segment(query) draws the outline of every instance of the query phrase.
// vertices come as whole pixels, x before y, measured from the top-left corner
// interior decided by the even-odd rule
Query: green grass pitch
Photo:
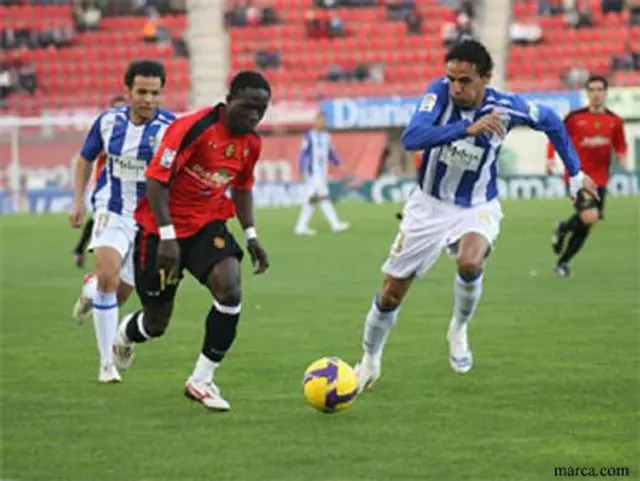
[[[505,202],[501,238],[487,266],[484,295],[470,332],[476,367],[466,376],[456,374],[448,367],[445,335],[452,308],[453,262],[444,257],[425,280],[416,284],[404,306],[386,352],[383,376],[375,388],[361,396],[350,411],[334,415],[318,414],[301,401],[301,377],[306,366],[320,356],[337,355],[352,363],[359,359],[363,317],[381,281],[379,269],[397,229],[393,205],[342,204],[337,208],[353,229],[340,235],[331,235],[317,213],[313,224],[320,231],[314,239],[292,236],[297,209],[258,210],[259,231],[273,263],[269,274],[254,279],[245,263],[243,315],[236,344],[216,378],[233,407],[229,414],[213,414],[183,398],[182,388],[200,349],[209,295],[190,279],[182,285],[173,321],[164,339],[139,347],[138,358],[121,385],[97,386],[97,357],[92,325],[75,326],[69,315],[83,276],[73,267],[70,252],[79,232],[68,229],[65,216],[20,216],[0,219],[2,263],[2,478],[23,481],[193,481],[210,480],[265,481],[552,480],[554,466],[623,466],[632,470],[628,479],[639,479],[639,391],[640,201],[636,198],[609,199],[606,216],[573,264],[574,278],[560,281],[551,273],[550,233],[557,220],[571,213],[569,203],[559,200]],[[125,312],[138,305],[132,298]]]

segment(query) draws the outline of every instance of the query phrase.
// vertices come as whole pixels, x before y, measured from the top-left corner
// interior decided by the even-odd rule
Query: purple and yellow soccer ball
[[[356,374],[352,367],[344,361],[336,357],[324,357],[312,363],[305,371],[303,382],[303,393],[305,401],[311,406],[319,411],[326,413],[333,413],[343,411],[352,406],[358,393],[358,382]]]

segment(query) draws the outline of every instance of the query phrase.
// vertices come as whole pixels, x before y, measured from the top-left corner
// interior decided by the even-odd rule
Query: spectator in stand
[[[629,25],[634,26],[640,25],[640,0],[627,0],[627,5],[629,12]]]
[[[13,83],[13,78],[11,69],[8,63],[4,59],[0,61],[0,108],[3,108],[7,106],[7,99],[12,91]]]
[[[565,0],[565,19],[568,25],[574,28],[591,27],[593,26],[593,19],[589,9],[590,7],[589,0]]]
[[[407,33],[411,35],[420,35],[422,28],[422,19],[420,15],[414,11],[408,13],[405,19],[405,23],[407,27]]]
[[[146,43],[171,43],[171,37],[167,29],[164,25],[161,17],[159,13],[155,8],[149,9],[149,15],[143,28],[143,38]]]
[[[522,21],[513,21],[510,27],[510,41],[516,45],[534,45],[539,43],[542,39],[542,30],[538,23],[533,19],[529,19]]]
[[[603,14],[612,13],[622,13],[624,6],[624,0],[602,0],[601,6],[601,10]]]
[[[95,31],[99,30],[102,13],[95,3],[89,0],[84,0],[80,1],[76,0],[76,4],[73,13],[74,24],[76,32]]]
[[[613,71],[621,71],[640,70],[640,55],[632,50],[631,42],[628,39],[625,43],[625,51],[621,54],[612,56],[610,66]]]

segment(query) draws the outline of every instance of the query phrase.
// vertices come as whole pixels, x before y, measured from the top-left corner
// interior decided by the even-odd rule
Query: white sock
[[[309,227],[309,223],[313,215],[315,207],[312,203],[306,202],[302,206],[296,227],[296,231],[306,231]]]
[[[470,320],[473,315],[478,304],[482,293],[482,289],[483,273],[473,280],[469,281],[462,279],[458,273],[456,276],[454,290],[455,301],[454,306],[454,318],[458,328],[465,326]]]
[[[97,276],[92,276],[87,283],[83,285],[82,294],[85,297],[89,299],[95,299],[96,294],[98,285]]]
[[[364,350],[364,356],[363,360],[375,363],[379,362],[391,328],[395,324],[399,311],[398,307],[391,311],[381,311],[378,305],[377,296],[373,301],[370,309],[366,317],[365,321],[362,346]]]
[[[220,363],[217,363],[211,360],[203,354],[200,354],[195,365],[191,378],[195,381],[204,382],[212,382],[215,371]]]
[[[320,207],[324,215],[333,229],[334,228],[341,224],[333,205],[330,201],[325,199],[320,202]]]
[[[104,364],[113,364],[113,358],[112,345],[116,337],[118,318],[118,311],[117,294],[114,292],[104,293],[97,290],[93,302],[93,314],[94,326],[101,362]]]

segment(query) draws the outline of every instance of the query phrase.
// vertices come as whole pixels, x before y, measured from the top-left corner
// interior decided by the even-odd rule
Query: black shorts
[[[165,303],[172,302],[176,294],[185,269],[193,275],[201,284],[206,285],[208,276],[215,265],[227,258],[236,257],[240,262],[243,257],[243,251],[223,221],[213,221],[191,237],[178,240],[181,252],[181,260],[176,281],[161,289],[161,280],[156,264],[157,249],[160,240],[158,235],[147,232],[140,228],[136,236],[134,252],[135,278],[136,290],[143,305],[151,303]]]
[[[597,208],[599,212],[599,216],[602,220],[603,215],[605,200],[607,192],[607,186],[598,187],[598,192],[600,199],[595,198],[581,189],[578,193],[575,202],[574,200],[574,205],[577,211],[580,212],[593,208]]]

